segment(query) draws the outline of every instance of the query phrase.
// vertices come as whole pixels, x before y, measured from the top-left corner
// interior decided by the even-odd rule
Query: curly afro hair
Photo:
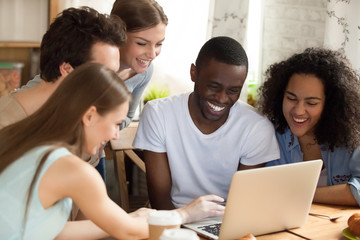
[[[260,112],[266,116],[274,125],[277,132],[283,133],[288,126],[282,111],[282,107],[284,92],[287,86],[289,80],[293,74],[312,74],[321,80],[324,86],[325,96],[325,105],[319,121],[316,125],[314,131],[318,144],[328,144],[331,150],[335,147],[345,147],[351,150],[360,145],[360,106],[359,102],[360,96],[360,83],[358,73],[352,68],[350,63],[343,54],[339,52],[321,48],[308,48],[304,52],[292,55],[289,59],[271,65],[265,72],[265,81],[259,89],[259,94],[260,98],[257,105]]]

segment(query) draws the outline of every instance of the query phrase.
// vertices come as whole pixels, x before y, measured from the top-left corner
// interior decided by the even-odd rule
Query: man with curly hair
[[[288,59],[272,65],[266,70],[266,80],[260,88],[260,97],[257,108],[274,124],[281,154],[280,159],[267,163],[268,166],[292,163],[317,159],[322,159],[324,163],[313,202],[347,205],[360,205],[360,126],[358,122],[360,117],[360,106],[358,100],[360,96],[360,83],[359,76],[352,68],[349,62],[340,52],[319,48],[308,48],[303,52],[292,56]]]
[[[100,63],[115,71],[119,70],[120,64],[120,47],[126,42],[125,25],[118,17],[99,13],[94,9],[87,7],[81,8],[69,8],[64,10],[52,23],[42,39],[40,50],[40,75],[36,75],[28,84],[19,91],[19,89],[6,96],[0,97],[0,129],[19,121],[31,115],[41,107],[57,88],[66,76],[76,68],[81,65],[87,62],[95,62]],[[93,166],[96,167],[105,180],[105,171],[104,164],[99,164],[100,160],[98,154],[91,156],[83,156],[83,159]],[[77,208],[74,208],[71,217],[72,221],[77,216]]]

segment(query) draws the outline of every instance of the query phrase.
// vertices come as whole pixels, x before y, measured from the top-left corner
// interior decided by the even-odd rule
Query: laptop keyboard
[[[217,224],[213,224],[199,227],[199,229],[203,230],[204,231],[208,232],[214,235],[219,236],[219,234],[221,223],[215,223]]]

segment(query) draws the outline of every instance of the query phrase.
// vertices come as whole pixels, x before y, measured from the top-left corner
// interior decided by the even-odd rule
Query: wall
[[[259,47],[262,53],[258,56],[254,56],[260,58],[260,71],[264,71],[270,64],[283,59],[296,52],[301,51],[307,47],[323,46],[326,12],[326,0],[259,0],[263,6],[252,14],[258,14],[262,19],[262,25],[256,26],[261,34],[259,35],[261,39]],[[238,40],[243,45],[247,52],[252,52],[248,47],[248,42],[255,41],[248,34],[247,28],[254,28],[254,26],[248,24],[248,2],[253,0],[216,0],[216,10],[212,20],[213,26],[213,32],[212,36],[225,35],[230,36]]]
[[[246,45],[246,36],[249,2],[248,4],[248,0],[216,0],[214,14],[212,19],[210,19],[212,26],[212,35],[213,37],[222,35],[231,37],[239,41],[242,45]]]
[[[263,24],[258,28],[261,40],[259,46],[260,54],[251,55],[251,50],[247,49],[247,43],[255,38],[247,39],[248,17],[249,2],[254,0],[199,0],[195,2],[188,0],[179,1],[157,0],[163,7],[169,18],[169,23],[162,53],[154,62],[156,66],[152,83],[156,84],[169,83],[173,94],[192,90],[193,85],[189,77],[190,64],[195,61],[196,56],[202,44],[211,36],[227,35],[237,39],[244,46],[251,58],[259,60],[259,81],[262,82],[262,74],[270,64],[283,59],[295,52],[300,51],[307,47],[323,46],[327,0],[259,0],[263,5],[262,9],[258,9],[257,14],[263,15]],[[0,41],[8,40],[15,41],[40,41],[47,26],[47,0],[0,0]],[[66,7],[73,6],[89,5],[104,13],[109,13],[113,0],[66,0]],[[210,27],[210,36],[207,23]]]
[[[88,6],[97,10],[98,12],[106,14],[110,14],[112,6],[115,0],[60,0],[59,3],[59,7],[61,10],[64,9],[71,7],[73,7],[77,8],[83,6]]]
[[[42,37],[45,32],[47,28],[48,20],[48,0],[0,0],[0,41],[31,41],[40,42]]]
[[[262,72],[264,72],[269,65],[273,63],[284,59],[295,53],[303,50],[308,47],[322,47],[324,42],[324,37],[326,14],[326,0],[266,0],[264,3],[264,16],[262,48]]]

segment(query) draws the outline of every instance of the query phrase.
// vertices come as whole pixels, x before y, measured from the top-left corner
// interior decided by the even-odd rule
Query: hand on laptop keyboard
[[[178,209],[177,210],[181,216],[183,221],[182,223],[188,223],[200,220],[207,217],[218,216],[222,216],[224,213],[225,209],[226,208],[218,203],[220,203],[224,202],[224,199],[216,195],[211,194],[209,195],[205,195],[197,198],[192,201],[188,204]]]

